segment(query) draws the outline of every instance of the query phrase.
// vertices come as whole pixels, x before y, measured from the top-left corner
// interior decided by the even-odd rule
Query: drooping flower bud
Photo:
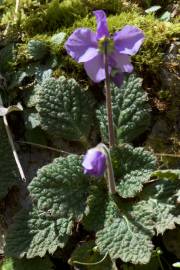
[[[84,173],[87,174],[89,174],[98,177],[102,176],[104,174],[106,167],[106,156],[104,152],[99,149],[98,145],[97,147],[92,148],[88,150],[84,157],[82,165],[83,165],[84,169]]]

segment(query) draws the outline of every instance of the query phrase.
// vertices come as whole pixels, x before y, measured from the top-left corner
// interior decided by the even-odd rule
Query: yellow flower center
[[[114,48],[114,41],[110,38],[105,36],[103,37],[100,39],[99,38],[98,44],[98,48],[100,52],[104,54],[106,52],[107,54],[111,54],[113,52]]]

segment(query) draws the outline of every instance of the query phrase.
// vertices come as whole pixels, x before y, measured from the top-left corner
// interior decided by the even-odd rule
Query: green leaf
[[[168,11],[166,11],[166,13],[165,11],[159,19],[162,21],[166,21],[166,22],[170,21],[171,17],[171,13]]]
[[[61,45],[64,40],[66,36],[66,33],[62,32],[56,34],[54,34],[51,39],[51,42],[55,45]]]
[[[84,140],[89,134],[92,122],[94,101],[91,96],[88,92],[83,90],[77,82],[73,79],[67,79],[63,76],[58,79],[51,78],[44,81],[40,87],[39,92],[39,98],[37,106],[37,109],[40,115],[40,120],[42,128],[52,135],[52,136],[61,137],[65,139],[75,141]]]
[[[96,242],[100,250],[101,254],[108,253],[112,259],[116,259],[120,258],[124,262],[130,262],[134,264],[144,264],[148,263],[151,257],[153,249],[153,245],[151,239],[155,233],[154,228],[153,213],[151,208],[146,202],[142,201],[136,202],[126,201],[119,198],[118,202],[116,198],[116,204],[112,199],[108,202],[106,210],[106,217],[104,221],[104,228],[98,231],[96,235]]]
[[[11,148],[9,144],[9,143],[5,129],[2,118],[1,120],[0,118],[0,158],[1,156],[0,163],[0,200],[4,198],[12,187],[16,185],[19,185],[19,181],[20,179],[18,171],[16,165]]]
[[[96,249],[96,246],[94,241],[90,241],[88,242],[83,243],[74,250],[69,260],[69,264],[79,266],[84,268],[82,269],[93,270],[113,270],[118,269],[114,267],[109,257],[108,256],[103,258]]]
[[[148,264],[142,265],[128,265],[126,264],[125,266],[125,264],[121,267],[123,267],[122,270],[153,270],[151,269],[155,270],[159,270],[159,263],[157,257],[158,256],[153,256]]]
[[[112,260],[119,258],[125,262],[131,262],[136,264],[141,263],[143,264],[148,262],[150,260],[151,254],[153,247],[151,240],[154,233],[153,226],[154,224],[152,220],[153,216],[150,207],[143,202],[134,203],[127,201],[123,200],[119,197],[116,198],[116,203],[106,195],[104,201],[102,200],[97,191],[95,191],[92,200],[93,201],[89,200],[89,212],[85,220],[85,227],[89,229],[99,230],[96,235],[96,242],[99,248],[102,255],[109,254]],[[103,187],[99,184],[97,188],[101,189],[101,193],[106,193]],[[93,217],[95,218],[94,223],[96,224],[93,224]]]
[[[151,209],[152,214],[153,212],[154,229],[156,230],[157,234],[162,234],[168,229],[174,229],[175,227],[175,223],[176,223],[180,224],[180,207],[177,202],[178,195],[177,194],[180,188],[180,184],[179,180],[175,180],[173,181],[165,179],[166,180],[159,180],[144,188],[143,192],[144,193],[140,195],[141,200],[145,202]]]
[[[44,257],[47,251],[51,254],[55,252],[58,247],[63,248],[67,241],[70,234],[71,234],[73,226],[73,222],[69,216],[69,218],[65,218],[57,216],[51,215],[51,213],[41,211],[34,208],[35,209],[29,210],[22,210],[16,217],[13,225],[9,228],[8,233],[6,239],[5,254],[10,257],[21,258],[25,256],[25,254],[27,258],[33,258],[37,256]]]
[[[131,142],[147,129],[149,125],[150,119],[150,108],[147,102],[147,94],[145,94],[142,88],[142,79],[138,78],[134,75],[131,75],[124,81],[123,85],[119,88],[112,84],[111,87],[112,100],[113,118],[115,130],[116,135],[117,143]],[[97,116],[100,126],[101,134],[104,141],[107,142],[108,140],[107,117],[105,105],[103,103],[97,111]]]
[[[106,214],[106,210],[107,206],[106,207],[108,197],[107,194],[107,188],[105,188],[104,184],[100,183],[98,185],[94,185],[90,187],[90,193],[88,197],[86,210],[85,213],[86,214],[83,219],[83,224],[87,230],[91,231],[95,231],[100,230],[103,226]]]
[[[30,40],[28,43],[28,51],[30,55],[31,55],[34,60],[40,60],[45,57],[48,52],[48,48],[47,44],[41,41],[37,40]]]
[[[154,176],[159,178],[162,179],[162,178],[171,180],[175,180],[180,179],[180,170],[175,170],[171,169],[173,170],[167,169],[169,170],[158,170],[152,173],[152,177]]]
[[[25,124],[27,129],[33,129],[40,126],[39,114],[36,112],[32,112],[27,110],[24,112]]]
[[[13,270],[13,263],[11,259],[9,258],[10,259],[5,259],[7,260],[3,261],[2,266],[0,264],[0,270]]]
[[[70,155],[65,158],[59,158],[55,159],[52,163],[45,166],[38,170],[37,176],[32,181],[29,186],[29,190],[32,198],[36,203],[38,208],[45,212],[49,211],[53,215],[64,217],[72,216],[76,220],[80,220],[83,215],[85,210],[88,193],[89,185],[89,177],[83,173],[82,166],[82,157],[75,155]]]
[[[103,229],[96,233],[97,238],[96,241],[102,255],[108,253],[112,259],[116,259],[120,258],[124,262],[130,262],[134,264],[139,264],[137,263],[143,264],[148,263],[151,257],[153,246],[151,240],[152,235],[150,231],[144,227],[136,217],[132,218],[127,218],[127,213],[125,216],[114,204],[113,206],[111,201],[109,207],[111,213],[106,221]]]
[[[35,75],[37,82],[41,84],[42,82],[43,81],[48,79],[52,77],[53,70],[47,66],[39,65],[40,66],[36,66]]]
[[[6,255],[20,258],[26,255],[28,259],[37,256],[43,257],[47,251],[52,255],[56,250],[59,247],[63,248],[67,241],[75,221],[79,221],[83,216],[85,210],[88,193],[89,183],[89,177],[83,174],[81,162],[83,158],[76,155],[69,155],[68,157],[55,159],[52,163],[45,166],[38,170],[37,176],[32,181],[29,186],[29,190],[34,204],[37,207],[30,211],[22,211],[16,219],[14,224],[8,233],[6,241]]]
[[[53,265],[48,257],[46,257],[44,258],[26,259],[25,258],[21,259],[17,259],[9,258],[5,260],[2,266],[2,270],[30,270],[34,269],[39,270],[51,270]]]
[[[177,262],[173,264],[173,267],[178,268],[180,268],[180,262]]]
[[[27,106],[28,107],[30,108],[35,107],[38,102],[39,97],[39,93],[41,89],[40,85],[38,83],[32,90],[26,98],[26,102]]]
[[[133,197],[137,195],[143,188],[143,184],[148,182],[154,169],[156,165],[156,159],[154,155],[141,147],[135,148],[129,145],[122,145],[111,152],[114,171],[117,185],[116,186],[118,192],[121,197],[126,198]]]
[[[153,6],[152,6],[144,11],[147,13],[153,13],[162,8],[160,7],[162,6],[155,5]]]
[[[85,228],[97,231],[96,238],[96,242],[102,255],[109,254],[112,260],[119,258],[125,262],[130,262],[134,264],[143,264],[148,263],[151,257],[153,246],[151,240],[154,234],[164,233],[168,229],[173,229],[176,223],[180,224],[180,207],[177,203],[177,192],[180,188],[180,183],[178,179],[173,181],[165,179],[149,183],[138,196],[136,200],[137,201],[125,200],[117,195],[113,196],[112,199],[108,199],[107,193],[102,185],[98,184],[96,188],[94,187],[88,201],[88,213],[84,220]],[[104,192],[103,199],[100,197]],[[97,218],[98,213],[99,213],[99,217]],[[93,216],[94,218],[94,225],[93,222]]]

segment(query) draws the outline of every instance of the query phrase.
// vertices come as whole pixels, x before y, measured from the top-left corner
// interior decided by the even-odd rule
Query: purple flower
[[[106,155],[95,147],[96,148],[93,148],[89,149],[84,157],[82,165],[83,165],[84,169],[84,173],[87,174],[89,174],[98,177],[102,176],[104,174],[106,167]]]
[[[109,73],[112,79],[117,85],[121,85],[125,73],[130,73],[133,71],[133,67],[130,61],[130,56],[135,55],[138,51],[144,39],[144,35],[141,30],[133,26],[127,25],[122,30],[117,32],[111,38],[108,29],[105,12],[102,10],[98,10],[93,12],[96,17],[97,25],[97,29],[96,33],[87,28],[79,28],[74,31],[65,43],[65,47],[69,55],[73,58],[79,63],[84,63],[84,67],[89,77],[95,82],[99,82],[105,79],[105,69],[104,58],[105,46],[107,49],[107,53],[109,69]]]

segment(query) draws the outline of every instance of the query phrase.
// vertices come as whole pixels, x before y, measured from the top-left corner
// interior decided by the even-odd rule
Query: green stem
[[[159,254],[158,253],[157,257],[161,270],[164,270],[164,268],[161,261]]]
[[[85,265],[90,266],[90,265],[94,266],[92,265],[97,265],[103,262],[106,258],[108,254],[108,251],[103,258],[101,260],[94,263],[88,263],[76,261],[72,261],[73,264]]]
[[[109,150],[106,146],[107,145],[101,144],[100,145],[104,150],[106,154],[107,172],[107,178],[109,193],[111,194],[115,194],[116,192],[116,188],[114,174],[111,158]]]
[[[113,123],[112,103],[110,88],[110,77],[108,69],[108,64],[107,49],[107,45],[105,45],[104,61],[105,65],[105,82],[106,100],[106,106],[108,122],[108,126],[109,140],[109,144],[110,148],[113,148],[115,145],[115,139]]]

